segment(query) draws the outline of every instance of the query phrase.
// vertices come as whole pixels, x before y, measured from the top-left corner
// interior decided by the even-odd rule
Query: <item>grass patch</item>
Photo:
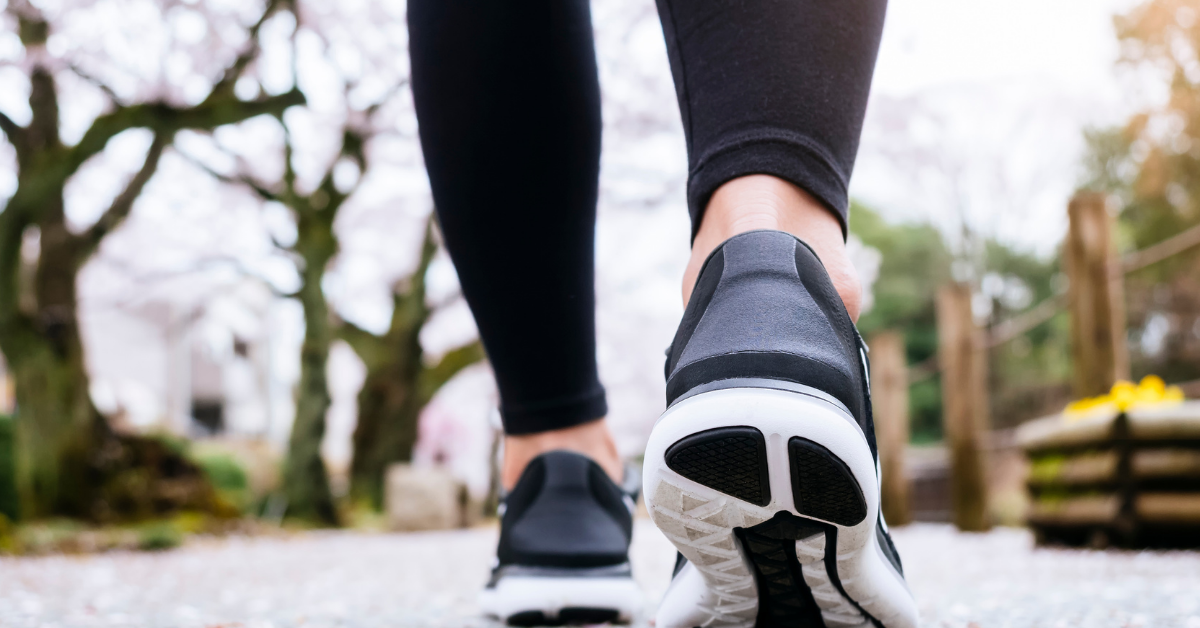
[[[184,538],[184,532],[172,521],[159,521],[144,525],[138,532],[138,549],[149,551],[155,551],[169,549],[182,545]]]
[[[187,512],[171,517],[137,523],[98,526],[67,519],[49,519],[15,525],[0,515],[0,555],[17,555],[30,556],[54,554],[85,554],[115,551],[163,551],[181,546],[191,537],[221,537],[231,535],[250,535],[279,534],[279,529],[248,519],[228,519],[201,513]]]
[[[191,456],[192,460],[203,470],[220,498],[240,512],[244,513],[253,506],[254,498],[251,490],[248,473],[235,456],[227,453],[211,453]]]

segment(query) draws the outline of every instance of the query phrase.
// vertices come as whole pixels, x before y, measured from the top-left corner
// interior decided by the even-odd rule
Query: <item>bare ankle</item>
[[[501,473],[501,480],[505,490],[511,490],[530,461],[544,453],[556,450],[572,451],[588,457],[594,461],[616,482],[622,482],[623,465],[605,420],[601,419],[564,429],[525,435],[506,435]]]
[[[686,304],[704,261],[713,250],[730,237],[753,230],[766,229],[785,231],[801,239],[812,248],[824,265],[852,320],[858,321],[862,298],[860,281],[847,253],[840,223],[831,212],[805,191],[791,183],[769,175],[750,175],[726,182],[712,195],[693,244],[692,255],[683,279],[683,299]]]

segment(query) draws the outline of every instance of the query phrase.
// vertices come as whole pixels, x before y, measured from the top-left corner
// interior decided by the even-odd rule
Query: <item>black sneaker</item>
[[[918,625],[917,609],[879,510],[880,480],[869,395],[866,349],[820,261],[808,246],[783,231],[758,231],[739,235],[723,243],[706,261],[667,357],[667,409],[652,430],[645,457],[644,484],[650,516],[681,553],[675,576],[657,614],[656,628],[808,626],[910,628]]]
[[[555,450],[532,460],[511,492],[504,499],[501,506],[501,532],[497,552],[497,564],[479,602],[484,613],[514,626],[533,626],[629,622],[641,597],[632,577],[628,555],[636,490],[628,491],[615,484],[599,465],[583,455]],[[627,486],[641,486],[635,470],[626,470]]]

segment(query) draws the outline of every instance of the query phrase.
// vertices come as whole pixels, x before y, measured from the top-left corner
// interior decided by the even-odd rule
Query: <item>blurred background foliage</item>
[[[39,53],[66,11],[43,16],[37,5],[14,0],[7,5],[21,31],[19,45],[32,51],[24,70],[41,92],[29,94],[31,123],[0,119],[22,159],[14,162],[22,187],[24,215],[10,198],[0,216],[0,229],[15,246],[3,250],[5,285],[22,287],[0,294],[10,318],[23,324],[5,348],[9,370],[34,383],[47,380],[35,375],[64,360],[32,361],[30,346],[44,347],[39,355],[56,356],[50,346],[68,332],[71,360],[61,386],[89,423],[118,425],[120,417],[95,408],[82,359],[74,292],[60,304],[37,292],[37,272],[49,276],[55,256],[43,234],[68,230],[66,213],[46,214],[65,202],[66,173],[54,180],[52,203],[28,199],[35,166],[58,163],[46,155],[77,152],[76,168],[101,157],[107,141],[80,145],[57,137],[43,146],[29,129],[41,124],[56,130],[59,96],[67,103],[78,96],[66,89],[91,89],[110,111],[124,114],[121,129],[148,128],[143,169],[75,251],[56,285],[71,286],[88,261],[105,253],[100,242],[119,238],[127,216],[138,219],[132,205],[163,160],[164,168],[187,166],[192,175],[222,183],[222,194],[246,200],[265,217],[274,211],[284,227],[266,234],[274,251],[296,276],[295,284],[265,282],[274,299],[291,301],[308,317],[300,334],[309,333],[309,342],[294,353],[305,355],[304,374],[287,394],[301,411],[301,429],[294,430],[290,454],[207,438],[188,440],[145,430],[137,447],[127,447],[128,464],[110,470],[110,478],[69,504],[47,503],[33,514],[108,519],[130,526],[118,542],[148,548],[172,546],[182,531],[202,528],[193,514],[181,514],[175,504],[153,509],[134,498],[154,481],[169,487],[173,474],[152,477],[148,470],[164,469],[192,479],[194,502],[207,504],[209,488],[216,494],[215,514],[290,514],[335,525],[346,494],[374,511],[382,506],[386,466],[414,461],[422,410],[452,377],[483,358],[481,347],[470,334],[436,352],[428,351],[421,336],[438,313],[463,304],[453,292],[426,295],[426,273],[438,276],[438,260],[444,256],[434,229],[428,228],[428,200],[418,184],[422,207],[410,217],[410,264],[386,279],[390,315],[370,330],[345,317],[332,286],[345,288],[350,272],[332,273],[354,249],[354,232],[334,228],[335,209],[348,204],[338,221],[351,223],[356,205],[378,205],[378,214],[398,214],[398,200],[379,191],[422,174],[406,87],[402,15],[388,7],[387,15],[334,14],[332,4],[271,1],[241,16],[201,4],[203,23],[236,25],[247,41],[210,49],[211,42],[182,47],[176,56],[194,61],[208,91],[188,100],[152,82],[142,91],[117,98],[99,78]],[[930,443],[942,440],[941,383],[936,366],[937,334],[934,301],[938,287],[954,280],[973,285],[975,314],[986,327],[995,326],[1066,292],[1061,254],[1051,245],[1040,250],[997,236],[998,229],[968,228],[967,208],[959,208],[963,234],[945,225],[954,222],[930,209],[905,221],[892,220],[893,208],[857,202],[850,213],[850,231],[881,259],[872,289],[874,306],[858,322],[864,337],[886,330],[899,330],[905,338],[911,380],[910,403],[913,443]],[[1132,115],[1122,125],[1087,130],[1079,187],[1111,193],[1118,218],[1119,249],[1126,253],[1143,249],[1200,223],[1200,140],[1200,86],[1200,3],[1196,0],[1149,0],[1114,20],[1125,67],[1142,69],[1166,91],[1162,102]],[[1134,377],[1157,372],[1169,382],[1200,380],[1200,248],[1128,275],[1126,289]],[[992,427],[1002,429],[1059,410],[1068,399],[1071,370],[1067,315],[1060,312],[989,352]],[[644,344],[654,358],[649,377],[629,366],[616,380],[631,391],[644,383],[650,402],[621,406],[612,419],[650,425],[661,401],[656,326],[675,312],[644,296],[665,290],[617,291],[611,287],[646,286],[633,280],[613,280],[615,274],[598,282],[601,306],[643,298],[659,318],[645,317],[636,307],[618,312],[632,332],[612,342],[635,363]],[[334,496],[321,451],[332,394],[325,377],[332,349],[338,341],[346,343],[363,368],[354,427],[345,437],[355,447],[344,489]],[[622,151],[639,153],[639,141],[658,138],[682,151],[682,130],[672,108],[658,106],[675,96],[662,58],[661,75],[644,81],[662,90],[658,101],[644,95],[643,85],[623,102],[621,89],[605,94],[613,114],[605,133],[628,133],[606,144],[606,159],[621,160]],[[686,172],[667,169],[656,182],[654,166],[645,159],[621,162],[629,172],[637,229],[658,228],[651,214],[659,210],[683,220],[680,202]],[[14,419],[0,414],[0,522],[17,519],[19,502],[15,476]],[[940,159],[923,162],[909,141],[895,159],[929,171],[907,177],[914,180],[931,173],[952,189],[962,184],[958,157],[935,132],[929,151]],[[35,529],[23,544],[48,547],[74,527],[59,522]],[[630,265],[638,280],[674,272],[673,260],[637,259]],[[399,248],[395,223],[365,221],[358,207],[359,233],[387,233],[385,248]],[[1056,216],[1029,216],[1016,209],[995,222],[1027,220],[1029,230],[1052,231]],[[327,131],[326,153],[304,145],[306,117],[328,115],[326,128],[306,131],[310,140]],[[18,391],[24,420],[32,421],[39,406],[31,383]],[[106,460],[104,443],[128,436],[114,426],[112,436],[88,445],[89,461]],[[596,13],[601,38],[633,31],[631,24],[605,25],[605,12]],[[130,503],[125,512],[99,514],[90,506],[95,492],[105,504]],[[455,447],[465,451],[463,435],[446,428],[440,456]],[[301,70],[321,66],[332,77],[305,87]],[[308,49],[303,63],[271,65],[271,53],[288,57]],[[389,45],[366,55],[354,46],[376,39]],[[649,250],[673,252],[658,231]],[[898,108],[907,118],[895,128],[907,128],[920,111]],[[240,134],[253,151],[220,141]],[[46,460],[67,460],[72,451],[49,451]],[[620,191],[606,190],[602,202],[619,204]],[[369,27],[388,27],[370,39],[356,36]],[[162,97],[177,104],[159,111],[150,105]],[[115,119],[112,113],[97,118],[100,131]],[[640,57],[624,73],[639,78]],[[605,207],[600,221],[624,210]],[[236,273],[249,274],[243,262],[235,260]],[[145,276],[161,271],[146,260]],[[60,416],[48,401],[42,414]],[[972,163],[966,165],[986,172],[991,164]],[[657,38],[657,17],[646,15]],[[279,167],[258,173],[263,161]],[[675,275],[666,280],[674,300]],[[301,471],[287,481],[287,466]],[[624,110],[611,104],[645,104]],[[599,241],[623,239],[603,233]],[[93,63],[104,59],[79,53]],[[315,181],[303,182],[302,170]],[[260,46],[270,54],[260,60]]]
[[[865,338],[878,331],[893,329],[904,332],[909,366],[917,365],[910,390],[910,415],[913,443],[935,442],[942,438],[940,378],[936,374],[937,333],[934,300],[938,287],[952,281],[957,257],[946,242],[942,232],[928,223],[889,223],[871,208],[857,203],[851,210],[850,225],[852,233],[880,252],[883,261],[873,288],[874,306],[860,318],[859,327]],[[991,351],[992,418],[994,427],[1004,428],[1060,408],[1065,399],[1069,372],[1066,315],[1060,314],[1013,341]],[[1058,293],[1063,288],[1058,255],[1046,259],[990,238],[983,243],[976,309],[992,325],[1015,315]]]
[[[1161,104],[1135,114],[1121,126],[1093,129],[1086,132],[1088,149],[1084,159],[1083,187],[1111,193],[1119,201],[1119,247],[1124,251],[1140,250],[1200,224],[1200,48],[1200,3],[1176,0],[1153,0],[1140,5],[1114,21],[1122,47],[1122,64],[1133,69],[1146,69],[1157,75],[1167,90]],[[1194,248],[1126,276],[1126,292],[1130,333],[1131,367],[1135,378],[1154,372],[1168,381],[1190,381],[1200,379],[1200,259],[1200,249]]]
[[[882,260],[879,274],[873,286],[874,304],[861,318],[858,324],[861,332],[867,339],[874,332],[892,329],[901,330],[905,336],[907,357],[910,364],[922,363],[934,357],[937,351],[937,341],[934,296],[938,287],[949,280],[951,256],[938,230],[929,224],[892,224],[887,222],[874,210],[857,202],[850,211],[850,230],[867,245],[880,251]],[[940,382],[935,376],[915,384],[910,390],[910,416],[913,438],[917,442],[939,441],[941,434],[941,409]]]

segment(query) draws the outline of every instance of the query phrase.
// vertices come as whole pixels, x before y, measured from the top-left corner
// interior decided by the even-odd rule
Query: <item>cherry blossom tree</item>
[[[18,409],[16,426],[17,480],[23,517],[62,515],[102,519],[121,516],[144,516],[178,506],[207,507],[213,500],[201,473],[156,440],[116,433],[91,402],[77,317],[76,276],[104,239],[125,220],[177,133],[186,129],[206,131],[304,103],[304,95],[296,88],[265,93],[247,71],[260,58],[259,31],[276,14],[290,10],[285,2],[196,7],[184,3],[119,0],[83,3],[8,1],[1,31],[8,42],[19,42],[0,69],[9,83],[22,84],[28,92],[24,119],[0,113],[0,128],[15,159],[16,187],[0,212],[0,346],[15,378]],[[75,221],[64,199],[73,177],[117,138],[132,133],[149,137],[142,162],[107,206],[89,220]]]

